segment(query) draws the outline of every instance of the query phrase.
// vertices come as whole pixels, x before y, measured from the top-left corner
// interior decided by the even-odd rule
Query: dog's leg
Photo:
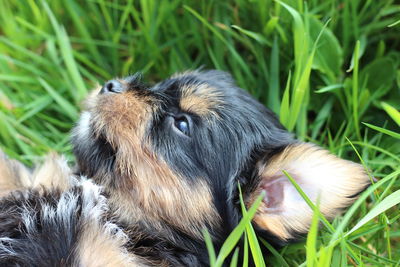
[[[35,189],[56,189],[62,191],[69,189],[72,185],[75,179],[72,171],[70,167],[68,166],[67,161],[64,157],[59,155],[55,153],[51,153],[47,155],[43,163],[43,164],[37,166],[33,172],[30,179],[32,182],[31,187]]]
[[[71,170],[63,156],[60,156],[54,153],[49,154],[45,159],[43,163],[39,165],[32,171],[16,160],[10,159],[2,152],[0,150],[0,198],[15,190],[30,189],[36,189],[40,190],[51,189],[57,189],[61,191],[67,190],[71,185],[74,178]]]
[[[6,196],[9,192],[27,187],[28,187],[32,184],[31,179],[31,174],[30,170],[21,163],[16,160],[10,159],[0,150],[0,197]]]

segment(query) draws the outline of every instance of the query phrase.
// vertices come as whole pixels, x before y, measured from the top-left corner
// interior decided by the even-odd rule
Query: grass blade
[[[247,214],[244,215],[242,219],[228,237],[222,246],[217,257],[215,266],[222,266],[223,263],[226,258],[231,252],[233,248],[234,248],[241,237],[246,227],[246,226],[251,220],[255,214],[261,202],[265,195],[265,192],[262,192],[261,194],[256,200],[252,206],[248,211]]]
[[[204,239],[205,241],[208,253],[210,262],[210,266],[213,267],[215,266],[216,262],[216,256],[215,251],[210,234],[209,233],[206,229],[204,229],[203,234]]]
[[[312,221],[309,232],[307,236],[306,247],[307,267],[314,267],[317,261],[317,239],[318,229],[319,213],[319,209],[318,200],[314,210]]]
[[[393,120],[400,126],[400,112],[390,105],[384,102],[381,103],[382,107]]]
[[[384,128],[380,127],[367,123],[363,123],[365,122],[362,123],[370,128],[380,132],[396,138],[399,139],[400,139],[400,133],[397,133],[390,130],[388,130]]]

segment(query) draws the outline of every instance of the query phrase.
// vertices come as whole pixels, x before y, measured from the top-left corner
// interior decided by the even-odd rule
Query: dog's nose
[[[124,91],[124,87],[122,83],[116,80],[111,80],[107,82],[106,82],[104,86],[102,88],[100,92],[101,94],[108,93],[120,93]]]

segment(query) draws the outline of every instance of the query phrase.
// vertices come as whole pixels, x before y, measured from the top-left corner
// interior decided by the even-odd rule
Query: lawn
[[[225,70],[232,74],[237,83],[278,114],[282,123],[300,139],[320,144],[341,157],[362,163],[374,179],[373,184],[347,212],[330,223],[315,215],[312,231],[304,241],[276,250],[261,240],[259,246],[266,246],[273,252],[262,260],[248,224],[238,233],[247,232],[248,257],[256,257],[257,265],[292,266],[400,266],[400,234],[398,204],[400,200],[400,25],[400,3],[393,0],[332,0],[286,1],[258,0],[212,1],[186,0],[157,1],[153,0],[125,1],[88,0],[16,1],[0,0],[0,146],[9,156],[30,164],[53,149],[64,154],[73,162],[69,140],[69,131],[78,117],[80,103],[90,89],[96,85],[117,76],[124,76],[140,70],[148,82],[156,82],[178,71],[200,68]],[[216,261],[222,260],[216,251]]]

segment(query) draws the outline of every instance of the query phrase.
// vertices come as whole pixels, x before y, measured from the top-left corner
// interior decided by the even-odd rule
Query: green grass
[[[209,243],[213,265],[219,266],[244,232],[246,239],[243,247],[245,258],[255,257],[258,266],[268,265],[281,266],[400,266],[399,188],[400,158],[400,5],[393,0],[377,1],[346,0],[274,1],[270,0],[196,1],[181,0],[161,1],[148,0],[132,1],[78,0],[26,1],[0,0],[0,147],[9,155],[28,164],[52,149],[67,154],[72,159],[68,134],[79,113],[79,104],[90,88],[115,76],[122,76],[141,70],[149,81],[157,81],[177,71],[202,67],[230,71],[241,87],[247,89],[262,102],[280,115],[281,122],[303,140],[318,143],[339,156],[361,162],[376,181],[344,215],[329,223],[317,211],[312,228],[305,241],[276,250],[263,240],[258,242],[249,223],[252,210],[244,211],[244,220],[234,232],[221,251],[214,251]],[[259,251],[260,245],[271,249],[271,254],[263,260]],[[244,264],[234,256],[232,266]]]

